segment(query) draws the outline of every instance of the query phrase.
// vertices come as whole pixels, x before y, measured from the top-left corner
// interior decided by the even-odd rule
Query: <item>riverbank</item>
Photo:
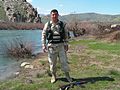
[[[17,62],[15,61],[13,62],[12,63],[7,65],[5,63],[4,67],[3,64],[0,69],[0,81],[8,80],[11,76],[12,76],[12,77],[16,75],[14,74],[20,70],[19,64],[20,66],[20,62]]]
[[[13,72],[13,74],[17,72],[15,71],[19,71],[18,68],[20,68],[20,64],[21,63],[17,64],[18,59],[14,58],[8,56],[8,50],[7,52],[8,47],[11,48],[9,47],[14,47],[20,44],[16,44],[19,42],[20,43],[25,43],[23,44],[30,46],[28,47],[32,47],[32,51],[33,49],[32,53],[35,54],[40,52],[41,50],[41,34],[42,30],[0,30],[0,78],[2,79],[10,76],[10,74],[12,74]],[[15,43],[15,44],[12,43],[16,42]],[[23,61],[22,59],[21,61]]]
[[[6,22],[0,22],[0,30],[30,30],[41,29],[42,31],[44,24],[40,23],[20,23]]]
[[[115,43],[105,42],[100,40],[96,40],[91,38],[83,38],[83,40],[80,36],[80,38],[76,38],[70,41],[69,46],[68,56],[69,60],[68,60],[70,68],[71,69],[70,74],[73,79],[74,83],[76,81],[85,81],[86,83],[82,85],[80,86],[82,87],[76,86],[71,89],[72,90],[115,90],[119,90],[120,88],[120,77],[119,79],[120,73],[120,59],[119,61],[120,57],[120,43]],[[68,84],[67,80],[65,79],[64,74],[61,70],[60,68],[60,64],[58,62],[57,67],[57,82],[53,84],[50,83],[50,78],[49,65],[47,59],[47,53],[40,53],[35,59],[30,61],[30,63],[35,67],[32,69],[27,69],[21,68],[20,73],[13,79],[6,80],[6,82],[0,83],[0,90],[59,90],[59,86],[66,84]]]
[[[19,78],[30,76],[30,73],[27,72],[33,72],[31,76],[31,78],[34,78],[32,76],[34,76],[40,73],[41,71],[42,69],[43,71],[43,67],[45,63],[43,63],[47,61],[47,58],[46,60],[44,58],[48,57],[47,56],[47,53],[39,53],[34,57],[33,55],[33,58],[29,59],[19,59],[19,61],[14,61],[14,63],[6,67],[6,71],[1,74],[0,80],[3,81],[8,81],[12,79],[21,79]],[[20,65],[25,62],[29,62],[28,63],[34,67],[32,68],[28,68],[30,67],[25,68],[22,66]],[[42,61],[43,58],[45,60],[45,61]],[[10,68],[7,68],[8,67]]]

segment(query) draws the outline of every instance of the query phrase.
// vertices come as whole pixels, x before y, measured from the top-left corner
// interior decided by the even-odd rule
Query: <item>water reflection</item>
[[[17,41],[17,39],[23,41],[23,42],[27,42],[32,44],[32,47],[34,51],[34,53],[37,53],[41,51],[41,31],[43,30],[10,30],[12,31],[8,30],[1,30],[0,33],[0,79],[4,79],[4,78],[9,76],[12,72],[18,70],[19,66],[18,67],[18,62],[15,62],[17,61],[10,58],[5,55],[5,45],[9,45],[11,42],[12,41],[16,39]]]

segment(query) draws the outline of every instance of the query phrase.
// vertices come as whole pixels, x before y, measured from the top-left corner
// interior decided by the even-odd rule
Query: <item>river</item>
[[[3,80],[7,78],[14,73],[19,70],[20,66],[18,61],[17,60],[13,60],[12,58],[7,57],[5,51],[4,53],[5,48],[5,44],[10,44],[11,41],[15,40],[19,40],[30,43],[30,45],[31,43],[35,54],[36,53],[37,53],[41,51],[41,31],[43,30],[0,30],[0,80]]]

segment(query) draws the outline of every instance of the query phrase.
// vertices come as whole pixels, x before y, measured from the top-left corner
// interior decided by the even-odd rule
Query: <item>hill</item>
[[[104,14],[92,13],[83,13],[79,14],[72,14],[61,16],[61,19],[68,21],[76,20],[85,21],[98,22],[119,22],[120,20],[120,15],[108,15]]]
[[[71,14],[60,16],[60,19],[67,22],[70,21],[84,21],[97,22],[119,22],[120,20],[120,15],[110,15],[95,13],[80,13],[78,14]],[[46,21],[46,16],[43,16],[41,17],[43,22]],[[48,15],[47,18],[49,18]]]

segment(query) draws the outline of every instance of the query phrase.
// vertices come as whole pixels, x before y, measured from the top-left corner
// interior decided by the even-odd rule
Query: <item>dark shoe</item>
[[[73,80],[72,79],[69,74],[69,72],[65,72],[66,80],[67,78],[68,82],[72,83]]]

